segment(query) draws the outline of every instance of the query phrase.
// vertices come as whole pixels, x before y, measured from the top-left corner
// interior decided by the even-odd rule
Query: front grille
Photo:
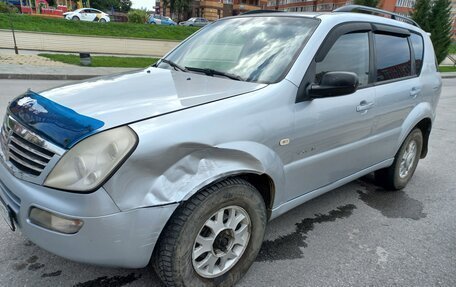
[[[23,137],[9,126],[9,118],[7,117],[2,127],[0,142],[7,161],[8,161],[18,169],[25,173],[35,176],[39,176],[54,155],[54,153],[46,149],[35,144]]]

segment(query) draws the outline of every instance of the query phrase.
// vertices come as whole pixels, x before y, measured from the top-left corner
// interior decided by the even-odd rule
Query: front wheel
[[[233,286],[247,271],[255,259],[259,251],[263,240],[267,218],[265,205],[263,199],[257,190],[248,182],[235,177],[216,184],[196,194],[181,206],[176,211],[165,228],[156,247],[153,260],[155,269],[163,282],[168,286]]]
[[[76,16],[73,16],[72,19],[74,21],[80,21],[80,18]]]
[[[415,128],[407,137],[404,141],[396,155],[393,164],[389,167],[375,172],[375,178],[378,184],[379,184],[390,190],[399,190],[405,187],[410,180],[414,173],[418,164],[423,146],[423,138],[421,130],[419,128]]]
[[[107,22],[106,19],[102,19],[104,18],[100,19],[101,24],[102,23],[106,23]]]

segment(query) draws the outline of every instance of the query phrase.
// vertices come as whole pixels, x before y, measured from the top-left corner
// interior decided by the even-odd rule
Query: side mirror
[[[351,72],[326,72],[322,77],[320,85],[315,84],[311,84],[308,89],[308,93],[310,97],[315,98],[331,97],[352,94],[357,90],[359,83],[358,77],[355,73]]]

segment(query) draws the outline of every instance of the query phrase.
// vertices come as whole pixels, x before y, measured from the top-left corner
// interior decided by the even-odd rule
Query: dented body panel
[[[160,205],[183,201],[207,184],[228,176],[243,173],[267,174],[273,179],[277,190],[285,190],[284,167],[292,161],[292,153],[287,146],[281,147],[279,141],[293,132],[293,115],[291,109],[296,89],[288,80],[245,95],[215,102],[140,122],[130,125],[141,138],[137,149],[119,170],[104,186],[109,193],[123,211],[141,206]],[[283,193],[277,191],[278,201]],[[189,126],[202,128],[189,128]]]

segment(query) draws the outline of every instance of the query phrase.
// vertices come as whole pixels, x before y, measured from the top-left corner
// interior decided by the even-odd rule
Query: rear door
[[[412,39],[417,40],[408,30],[389,26],[378,25],[374,25],[375,29],[374,34],[375,60],[375,90],[377,106],[375,110],[375,120],[373,128],[373,133],[377,140],[375,144],[376,148],[372,149],[371,156],[378,162],[394,157],[398,147],[398,142],[404,121],[415,105],[422,92],[422,86],[417,75],[421,67],[421,62],[416,63],[413,48]],[[423,50],[417,47],[416,52],[416,58],[420,58],[418,54],[422,54]]]
[[[204,23],[202,18],[197,18],[195,22],[195,26],[197,26],[201,27],[205,25],[205,23]]]
[[[86,9],[87,13],[87,21],[98,21],[99,19],[98,20],[97,15],[101,12],[93,9]]]
[[[323,98],[306,99],[295,104],[295,137],[289,141],[295,154],[295,159],[293,164],[287,167],[288,199],[292,199],[306,193],[332,183],[373,165],[374,163],[369,153],[372,148],[369,144],[373,122],[373,115],[372,111],[375,107],[375,88],[371,83],[372,55],[370,42],[371,36],[371,25],[366,23],[357,24],[353,23],[338,27],[327,38],[320,48],[303,81],[318,84],[323,74],[327,72],[343,71],[357,73],[360,84],[358,90],[353,94]]]

